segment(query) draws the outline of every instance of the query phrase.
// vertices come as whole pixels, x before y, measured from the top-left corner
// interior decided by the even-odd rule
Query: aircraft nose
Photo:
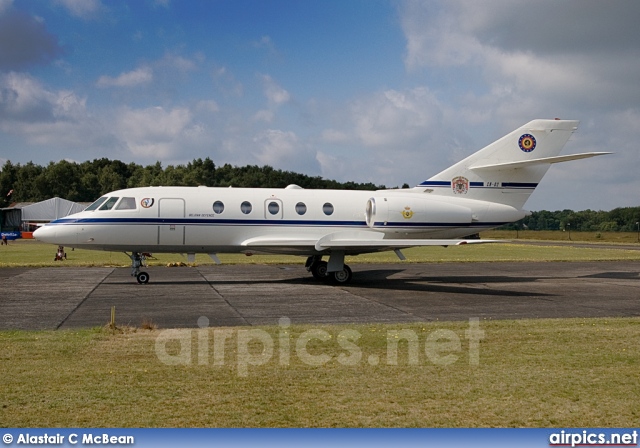
[[[56,243],[55,239],[56,237],[56,230],[55,226],[49,226],[45,225],[35,230],[33,236],[36,240],[48,243]]]

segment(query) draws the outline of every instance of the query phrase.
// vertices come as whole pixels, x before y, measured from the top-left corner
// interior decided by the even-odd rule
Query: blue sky
[[[414,185],[532,119],[560,117],[582,121],[563,153],[612,150],[616,155],[553,166],[528,204],[527,209],[604,209],[639,205],[640,131],[640,33],[635,22],[640,15],[639,1],[541,0],[537,2],[456,0],[444,1],[379,0],[299,1],[217,0],[203,1],[0,0],[0,162],[82,161],[106,157],[147,164],[160,160],[163,165],[185,163],[197,157],[210,157],[217,164],[263,164],[344,181],[351,180],[396,186],[405,183]]]

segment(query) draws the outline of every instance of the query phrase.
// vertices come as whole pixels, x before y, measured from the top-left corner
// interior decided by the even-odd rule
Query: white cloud
[[[163,7],[168,9],[170,5],[170,0],[154,0],[153,3],[156,7],[157,6]]]
[[[132,87],[150,83],[153,79],[153,70],[148,67],[142,67],[130,72],[122,73],[118,77],[114,78],[105,75],[100,77],[97,82],[96,85],[101,88],[114,87]]]
[[[458,150],[459,144],[449,122],[448,108],[426,86],[410,89],[400,90],[392,89],[363,96],[354,100],[334,117],[335,126],[325,129],[321,133],[322,148],[318,152],[318,161],[322,168],[322,175],[327,177],[393,186],[401,185],[405,182],[416,184],[435,172],[435,167],[446,165],[450,156]]]
[[[116,87],[126,88],[149,84],[156,81],[156,71],[160,78],[165,78],[176,72],[183,75],[193,71],[197,69],[197,62],[191,59],[172,53],[166,53],[162,58],[149,65],[142,66],[134,70],[122,73],[116,77],[104,75],[97,80],[96,86],[101,88]]]
[[[163,57],[159,62],[158,65],[164,67],[169,67],[177,70],[180,72],[185,73],[193,71],[197,68],[197,64],[192,60],[176,54],[170,53],[166,53]]]
[[[261,151],[255,155],[261,163],[274,166],[278,166],[280,162],[296,155],[296,150],[300,144],[299,140],[293,132],[289,131],[273,130],[269,129],[261,133],[253,140],[260,146]]]
[[[557,2],[540,0],[533,9],[521,2],[499,1],[489,3],[466,0],[442,2],[424,2],[409,0],[400,8],[401,23],[407,41],[405,65],[413,73],[429,70],[439,70],[460,77],[460,72],[466,71],[476,74],[474,84],[467,83],[468,89],[499,86],[510,88],[516,96],[523,98],[532,96],[555,102],[564,101],[579,107],[618,107],[621,103],[631,106],[640,103],[640,93],[636,87],[637,75],[640,71],[640,32],[628,33],[632,29],[637,30],[633,19],[640,11],[640,4],[627,2],[613,6],[599,2]]]
[[[180,149],[179,141],[192,131],[189,126],[192,120],[192,113],[186,108],[176,108],[168,111],[161,107],[134,109],[125,108],[118,115],[116,131],[118,137],[121,138],[134,156],[149,157],[159,159],[171,156]]]
[[[243,84],[237,80],[233,74],[229,71],[227,67],[221,66],[223,67],[216,67],[212,72],[212,76],[214,83],[221,92],[225,94],[240,97],[243,95],[244,91]]]
[[[96,17],[98,13],[104,9],[104,7],[100,0],[56,0],[56,3],[60,4],[74,16],[83,19],[92,19]]]
[[[423,2],[416,0],[408,0],[401,5],[401,23],[407,42],[405,58],[405,64],[411,72],[427,66],[461,66],[479,62],[478,58],[482,51],[482,47],[475,37],[464,33],[459,30],[460,24],[455,22],[461,18],[454,14],[444,6],[434,2]]]
[[[253,119],[255,121],[259,121],[267,123],[269,123],[273,122],[275,118],[275,114],[274,111],[270,110],[260,110],[254,114]]]
[[[346,132],[333,129],[326,129],[322,131],[322,138],[325,142],[334,143],[340,143],[349,141],[349,136]]]
[[[260,40],[256,41],[253,42],[253,46],[256,48],[264,48],[268,50],[268,51],[272,53],[276,53],[275,46],[270,36],[262,36]]]
[[[291,97],[288,91],[281,87],[268,75],[260,75],[260,79],[263,87],[263,92],[268,101],[268,108],[259,110],[253,114],[252,119],[253,122],[261,122],[269,124],[273,123],[276,119],[276,112],[281,105],[290,101]]]
[[[401,148],[415,147],[416,144],[422,146],[423,142],[433,140],[433,135],[442,135],[444,125],[445,107],[426,86],[402,91],[392,89],[364,96],[353,101],[340,116],[340,127],[322,130],[322,138],[325,142],[334,143],[348,143],[360,145],[365,147],[391,151]]]
[[[207,112],[211,113],[215,113],[220,111],[220,108],[215,100],[202,100],[197,103],[196,108],[199,111]]]
[[[355,123],[355,133],[359,140],[366,146],[403,146],[419,137],[423,137],[442,120],[442,106],[432,93],[426,88],[422,87],[406,91],[388,90],[356,103],[352,108],[352,112]]]
[[[63,154],[69,156],[73,153],[78,154],[76,158],[83,160],[87,159],[86,153],[105,144],[114,144],[110,134],[100,122],[91,116],[87,109],[87,99],[69,90],[53,90],[47,88],[33,78],[23,74],[12,73],[0,77],[0,131],[18,138],[26,142],[22,146],[24,150],[31,147],[38,148],[37,152],[55,159],[61,159],[54,154]]]
[[[318,151],[316,158],[320,166],[321,173],[328,178],[333,179],[337,179],[344,178],[344,176],[349,174],[344,163],[340,163],[337,156],[332,155],[327,153],[323,151]],[[328,176],[327,173],[332,173]]]
[[[289,92],[280,86],[268,75],[262,75],[261,77],[263,84],[264,95],[265,95],[271,105],[278,106],[287,102],[291,99]]]
[[[15,73],[10,73],[0,77],[0,118],[6,130],[11,131],[14,123],[35,123],[69,121],[77,121],[82,119],[87,115],[86,108],[86,98],[78,96],[71,91],[65,90],[54,91],[48,90],[33,78],[27,75]]]
[[[285,131],[272,129],[268,129],[259,133],[253,140],[253,144],[257,147],[257,151],[253,153],[254,157],[262,164],[269,165],[279,169],[289,170],[307,173],[317,173],[319,169],[315,150],[302,140],[293,131]]]

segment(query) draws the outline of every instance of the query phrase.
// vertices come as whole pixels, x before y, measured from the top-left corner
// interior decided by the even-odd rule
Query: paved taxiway
[[[154,267],[146,269],[152,277],[148,285],[137,285],[128,268],[0,268],[0,329],[50,329],[101,326],[109,322],[111,306],[116,306],[117,324],[139,326],[146,318],[161,327],[197,327],[198,317],[207,316],[210,326],[227,326],[275,324],[280,317],[289,317],[293,323],[349,323],[465,320],[471,317],[506,319],[562,317],[640,316],[640,262],[603,262],[569,263],[535,263],[353,264],[354,280],[349,286],[335,286],[315,281],[302,266],[260,265],[230,265],[174,268]]]

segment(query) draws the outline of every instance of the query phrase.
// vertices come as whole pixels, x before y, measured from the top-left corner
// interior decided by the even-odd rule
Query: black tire
[[[351,270],[349,266],[345,265],[344,266],[343,270],[331,273],[331,278],[334,283],[339,284],[347,284],[351,282],[353,275]]]
[[[311,272],[313,276],[313,277],[319,280],[324,280],[326,279],[328,275],[327,271],[328,267],[328,263],[325,261],[320,261],[311,266]]]
[[[150,277],[148,273],[146,272],[139,272],[136,278],[139,284],[147,284],[149,281]]]

